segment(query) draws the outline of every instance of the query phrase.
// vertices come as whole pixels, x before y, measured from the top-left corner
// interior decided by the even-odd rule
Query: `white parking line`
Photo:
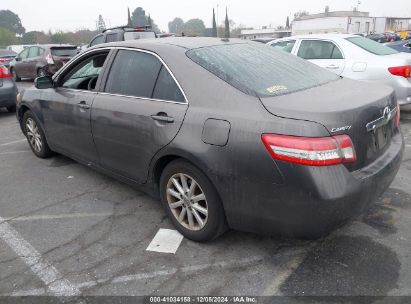
[[[6,146],[11,145],[22,142],[26,141],[26,139],[20,139],[22,140],[18,140],[5,143],[1,144],[0,145],[1,146]]]
[[[27,150],[24,150],[26,151],[21,150],[23,151],[12,151],[4,152],[0,152],[0,155],[7,155],[14,154],[27,153],[31,151]]]
[[[185,273],[202,271],[211,268],[227,268],[239,266],[244,266],[264,261],[264,256],[258,256],[254,257],[245,258],[240,260],[234,260],[226,262],[218,262],[211,264],[203,264],[197,265],[187,266],[180,268],[171,268],[163,270],[151,272],[141,273],[129,275],[121,276],[113,278],[105,278],[92,281],[85,282],[73,285],[78,289],[89,288],[96,286],[100,284],[115,284],[131,282],[169,276],[178,273]],[[44,295],[46,292],[46,290],[41,288],[40,289],[36,289],[21,291],[17,291],[11,294],[13,296],[21,296]],[[0,294],[0,296],[6,295],[8,294]]]
[[[12,221],[25,221],[44,220],[65,219],[78,218],[99,217],[108,217],[113,215],[113,213],[72,213],[70,214],[45,214],[39,215],[23,216],[19,216],[4,218],[4,220],[9,222]]]
[[[47,291],[57,296],[77,296],[81,294],[79,289],[69,281],[62,276],[55,267],[42,258],[41,254],[30,244],[20,236],[18,232],[2,218],[0,216],[0,239],[4,241],[25,263],[30,268],[34,274],[42,280],[47,287]]]

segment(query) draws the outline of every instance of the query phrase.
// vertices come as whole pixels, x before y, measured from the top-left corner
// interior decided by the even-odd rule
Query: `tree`
[[[18,34],[20,35],[25,33],[25,29],[22,25],[21,21],[17,14],[16,14],[9,10],[0,10],[0,27],[2,27],[13,33]]]
[[[228,12],[226,7],[226,11],[225,26],[225,32],[224,37],[226,38],[230,38],[230,23],[228,17]]]
[[[105,30],[106,29],[106,25],[104,20],[102,16],[103,15],[99,15],[97,23],[97,30],[101,32]]]
[[[9,45],[16,44],[18,41],[16,37],[16,34],[12,32],[5,28],[1,27],[0,28],[0,46],[1,46],[5,47]]]
[[[51,37],[42,32],[38,31],[31,31],[26,33],[25,33],[22,38],[22,43],[25,44],[47,44],[51,42]]]
[[[304,10],[300,11],[299,11],[294,14],[294,19],[300,19],[301,17],[309,15],[309,12]]]
[[[217,37],[217,25],[216,23],[215,12],[213,8],[213,13],[212,28],[212,37]]]
[[[153,25],[152,22],[151,15],[149,14],[147,21],[147,25],[150,26],[151,29]]]
[[[60,44],[67,43],[67,34],[62,31],[57,31],[57,32],[52,34],[50,38],[51,38],[51,42],[55,44]]]
[[[176,17],[176,18],[168,23],[168,29],[170,33],[182,34],[184,26],[184,22],[183,19]]]
[[[289,16],[287,16],[286,23],[286,29],[289,29],[290,27],[290,23]]]
[[[183,30],[186,36],[203,36],[205,28],[204,22],[200,19],[189,19],[184,25]]]
[[[138,7],[133,11],[131,21],[132,19],[132,26],[135,27],[144,27],[147,25],[147,21],[145,13],[145,11],[142,7]]]
[[[128,26],[132,27],[132,23],[133,25],[130,13],[130,9],[128,7],[128,17],[127,26]]]

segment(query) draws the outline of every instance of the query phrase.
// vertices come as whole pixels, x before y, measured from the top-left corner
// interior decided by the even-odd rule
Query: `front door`
[[[19,78],[24,78],[28,77],[28,71],[27,64],[28,64],[27,60],[29,52],[29,48],[26,48],[17,56],[18,60],[16,60],[14,67],[15,70]]]
[[[335,43],[331,41],[321,40],[302,40],[298,49],[297,56],[301,57],[338,75],[342,74],[345,67],[345,61],[342,53],[338,47]]]
[[[99,52],[95,52],[77,61],[69,66],[58,78],[56,88],[45,90],[42,96],[42,111],[44,114],[44,121],[49,143],[59,151],[63,151],[65,154],[89,163],[98,163],[98,156],[93,141],[90,122],[91,108],[96,95],[96,84],[101,73],[109,51]]]
[[[172,141],[177,134],[183,121],[188,105],[181,89],[170,72],[157,56],[146,51],[128,50],[123,49],[118,51],[108,74],[104,92],[97,95],[93,103],[91,119],[92,123],[92,132],[99,156],[101,166],[120,175],[141,183],[146,181],[150,162],[154,155],[163,147]]]

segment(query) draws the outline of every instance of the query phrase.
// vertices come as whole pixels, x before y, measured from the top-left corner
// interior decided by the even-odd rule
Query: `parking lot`
[[[63,156],[57,156],[44,160],[35,157],[22,134],[14,115],[1,110],[0,115],[0,295],[125,295],[237,295],[260,296],[276,295],[353,296],[411,296],[411,123],[406,114],[400,124],[406,140],[405,154],[401,168],[391,188],[357,220],[322,239],[314,241],[280,239],[230,231],[213,242],[202,244],[184,239],[175,254],[145,251],[160,228],[173,229],[159,202],[131,187],[98,173]],[[20,88],[31,86],[30,82],[19,83]]]

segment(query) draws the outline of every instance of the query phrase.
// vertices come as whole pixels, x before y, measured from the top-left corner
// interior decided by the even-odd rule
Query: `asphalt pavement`
[[[227,295],[370,296],[411,296],[411,120],[403,119],[400,124],[406,140],[405,156],[400,170],[392,186],[358,219],[320,240],[312,241],[280,239],[232,231],[228,232],[213,242],[201,244],[184,239],[175,254],[153,252],[145,250],[160,228],[174,229],[158,201],[131,187],[94,171],[63,156],[56,156],[45,160],[36,158],[30,150],[13,114],[0,109],[0,295]],[[31,82],[26,81],[18,84],[19,88],[31,86]],[[382,299],[374,298],[376,304]]]

